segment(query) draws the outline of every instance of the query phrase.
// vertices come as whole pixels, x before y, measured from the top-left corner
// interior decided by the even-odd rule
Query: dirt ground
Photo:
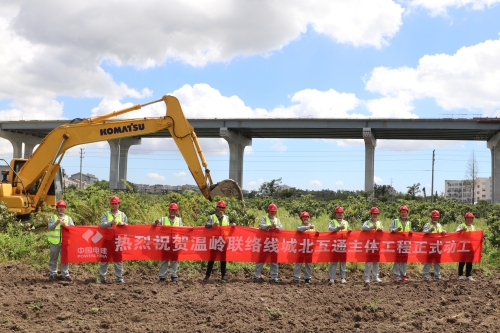
[[[458,281],[455,275],[445,275],[443,280],[425,282],[415,273],[407,283],[393,283],[388,271],[383,274],[384,284],[362,284],[361,272],[349,273],[347,285],[327,285],[327,272],[314,271],[314,285],[291,284],[292,265],[281,265],[280,270],[281,283],[276,285],[267,282],[255,283],[251,281],[251,272],[241,272],[235,275],[231,274],[229,282],[221,283],[219,273],[215,271],[208,283],[202,283],[203,274],[181,272],[178,283],[157,283],[157,269],[128,269],[125,274],[126,284],[96,284],[96,276],[75,265],[71,266],[73,282],[47,280],[48,271],[21,265],[2,265],[0,269],[0,331],[41,332],[304,332],[500,332],[500,275],[486,276],[474,272],[477,282]],[[108,280],[112,280],[112,266],[110,266]],[[264,270],[264,277],[269,278],[268,271]]]

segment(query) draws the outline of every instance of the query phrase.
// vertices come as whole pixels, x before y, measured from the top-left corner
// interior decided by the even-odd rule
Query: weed
[[[91,310],[93,313],[97,313],[99,310],[100,309],[96,307],[92,307],[94,308],[91,308]]]
[[[39,311],[44,306],[43,303],[39,302],[41,303],[36,304],[32,304],[28,305],[28,309],[35,311]]]
[[[268,312],[268,317],[269,315],[270,319],[276,319],[281,317],[285,315],[287,313],[283,311],[278,310],[280,309],[275,309],[267,307],[266,308]]]
[[[376,295],[373,301],[373,302],[367,304],[368,309],[372,312],[374,313],[378,310],[380,301]]]

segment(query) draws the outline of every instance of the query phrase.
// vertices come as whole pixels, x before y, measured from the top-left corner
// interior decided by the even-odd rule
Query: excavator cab
[[[55,177],[47,192],[44,202],[48,205],[55,206],[55,203],[63,198],[63,184],[61,170],[59,169],[56,173]],[[14,176],[17,175],[27,160],[25,159],[13,159],[11,163],[12,168],[9,172],[8,179],[6,180],[11,180],[13,188],[16,188],[18,184],[18,179]],[[40,179],[31,185],[29,189],[26,189],[29,196],[33,196],[37,194],[40,183]],[[12,169],[14,172],[13,174]]]

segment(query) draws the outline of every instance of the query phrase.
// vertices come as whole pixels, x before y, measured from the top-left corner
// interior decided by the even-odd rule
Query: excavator
[[[142,105],[138,104],[131,107],[103,115],[87,118],[77,123],[73,121],[60,126],[51,131],[44,139],[29,159],[14,159],[10,162],[9,170],[2,171],[2,181],[0,185],[0,201],[4,202],[10,211],[22,215],[33,213],[42,208],[44,202],[48,205],[55,206],[57,200],[62,199],[62,179],[60,169],[60,163],[65,153],[69,148],[82,144],[131,137],[138,137],[168,129],[172,138],[176,144],[200,190],[206,199],[211,200],[216,196],[233,197],[239,200],[243,200],[242,190],[236,181],[230,179],[214,184],[206,161],[194,130],[185,117],[178,99],[168,94],[159,99]],[[166,104],[166,117],[108,120],[118,116],[161,101]]]

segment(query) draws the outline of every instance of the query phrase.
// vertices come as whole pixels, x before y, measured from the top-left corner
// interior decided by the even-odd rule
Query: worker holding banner
[[[300,218],[302,222],[301,224],[297,226],[297,232],[315,232],[313,224],[309,224],[310,216],[307,211],[303,211],[300,215]],[[304,263],[304,280],[306,284],[311,284],[312,270],[312,263]],[[294,277],[292,282],[297,283],[300,281],[301,272],[302,268],[302,263],[296,263],[294,269]]]
[[[209,216],[206,222],[206,228],[230,226],[234,227],[237,225],[234,223],[230,223],[228,216],[224,214],[227,205],[225,201],[219,200],[216,206],[216,213]],[[226,249],[224,249],[221,253],[222,258],[220,262],[221,278],[223,281],[227,281],[226,270],[226,263],[225,259]],[[209,260],[207,266],[206,275],[203,281],[207,283],[210,278],[214,264],[214,260]],[[213,251],[217,254],[216,250]]]
[[[367,231],[374,230],[379,231],[383,231],[382,222],[378,221],[378,217],[380,213],[379,209],[377,207],[373,207],[370,209],[371,219],[366,221],[365,221],[362,227],[362,230]],[[379,262],[366,262],[365,264],[364,275],[365,283],[370,283],[370,276],[373,272],[374,281],[381,284],[382,280],[379,277]],[[372,269],[373,266],[373,271]]]
[[[49,281],[55,280],[57,276],[57,269],[58,261],[61,251],[61,243],[62,238],[61,227],[66,226],[74,226],[71,216],[65,215],[66,205],[65,201],[59,200],[56,205],[57,214],[52,215],[48,222],[48,240],[50,244]],[[61,270],[62,280],[71,281],[69,273],[69,264],[61,264]]]
[[[268,215],[264,217],[260,221],[259,228],[263,230],[273,231],[278,230],[282,230],[283,228],[279,219],[276,215],[278,209],[276,204],[272,203],[268,206]],[[278,263],[274,262],[270,262],[270,267],[271,283],[278,283]],[[264,262],[260,262],[255,265],[253,280],[255,282],[262,281],[261,274],[262,269],[264,265]]]
[[[329,232],[346,232],[351,230],[347,221],[343,219],[344,215],[344,208],[338,205],[335,209],[335,218],[329,224]],[[329,283],[334,284],[336,276],[336,271],[338,262],[331,262],[329,268]],[[346,262],[340,262],[340,278],[341,278],[340,282],[345,285],[346,281]]]
[[[437,210],[433,210],[431,213],[431,222],[424,225],[423,232],[428,234],[433,233],[440,233],[444,235],[447,233],[443,230],[442,226],[439,222],[440,216],[440,212]],[[430,271],[431,263],[425,263],[423,270],[423,276],[424,280],[429,280],[430,276],[429,277]],[[440,263],[434,263],[434,280],[441,280],[440,269]]]
[[[411,223],[408,219],[409,210],[407,206],[404,205],[399,208],[399,213],[400,217],[393,220],[389,228],[390,232],[412,232]],[[404,281],[408,281],[407,274],[406,275],[407,267],[407,262],[395,262],[393,266],[393,276],[395,282]]]
[[[472,267],[472,262],[459,262],[458,269],[458,279],[461,280],[476,281],[471,277]],[[475,217],[472,212],[467,212],[464,217],[465,217],[465,223],[458,225],[456,231],[459,232],[466,232],[477,231],[473,223]],[[465,277],[463,276],[464,270],[465,265]]]
[[[128,224],[127,216],[123,212],[119,210],[120,200],[118,196],[112,196],[110,199],[110,210],[102,215],[100,226],[103,228],[111,228],[124,226]],[[115,253],[114,266],[114,271],[117,283],[124,283],[123,274],[123,264],[121,260],[121,255]],[[108,265],[108,261],[104,262],[101,262],[99,271],[100,277],[100,282],[105,284]],[[117,262],[116,258],[120,258]]]
[[[157,218],[153,223],[156,227],[157,225],[171,227],[176,227],[183,226],[182,219],[179,217],[177,215],[179,207],[178,207],[177,203],[171,203],[169,206],[169,215],[165,217]],[[169,260],[162,260],[160,265],[159,274],[159,282],[166,282],[166,276],[169,266]],[[178,260],[170,260],[170,273],[172,282],[177,282],[178,278],[177,272],[178,266]]]

